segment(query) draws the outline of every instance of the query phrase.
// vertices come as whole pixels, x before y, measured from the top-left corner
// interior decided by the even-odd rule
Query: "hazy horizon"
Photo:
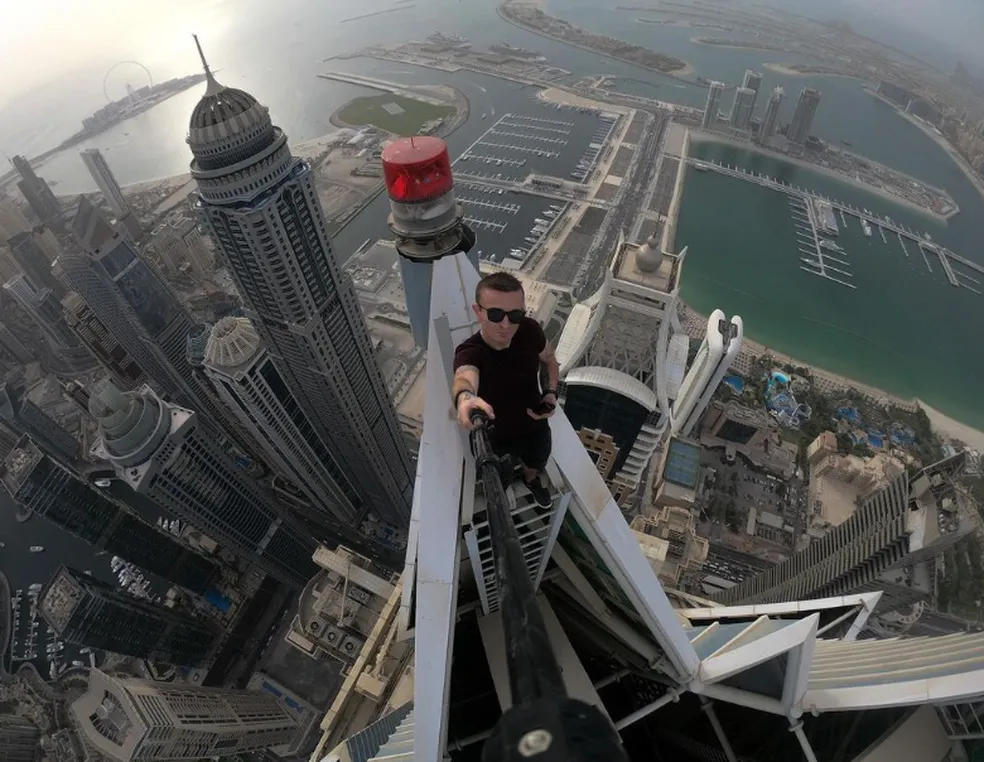
[[[126,3],[122,0],[91,0],[83,5],[69,0],[37,0],[19,5],[0,0],[0,87],[0,148],[12,154],[40,144],[52,146],[63,138],[65,120],[78,121],[106,103],[102,80],[110,68],[121,61],[135,60],[150,69],[156,82],[198,71],[200,67],[190,35],[198,32],[207,46],[219,47],[230,31],[247,20],[249,4],[227,0],[175,0],[164,6]],[[974,72],[984,74],[984,52],[979,50],[978,30],[984,27],[984,5],[971,0],[943,0],[931,9],[921,0],[828,0],[821,9],[809,0],[780,0],[776,6],[819,19],[841,18],[852,24],[859,32],[909,51],[948,71],[959,58]],[[138,67],[115,74],[120,81],[111,81],[111,94],[122,93],[126,77],[136,77],[135,87],[142,84]],[[291,25],[303,1],[281,2],[285,28]],[[372,25],[353,25],[352,34],[371,42]],[[363,12],[389,7],[390,0],[376,0],[357,9]],[[330,0],[329,7],[346,14],[353,8],[340,0]],[[736,0],[742,5],[753,0]]]

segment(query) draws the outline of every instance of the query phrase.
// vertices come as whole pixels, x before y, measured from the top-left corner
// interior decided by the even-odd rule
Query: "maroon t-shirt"
[[[540,364],[539,356],[546,344],[544,332],[536,319],[526,317],[519,326],[509,346],[500,350],[489,346],[478,332],[460,344],[456,349],[453,367],[456,371],[461,366],[470,365],[476,367],[479,373],[478,395],[492,406],[495,416],[494,426],[499,436],[508,437],[519,435],[536,425],[536,421],[527,414],[527,409],[536,407],[541,399],[538,379]]]

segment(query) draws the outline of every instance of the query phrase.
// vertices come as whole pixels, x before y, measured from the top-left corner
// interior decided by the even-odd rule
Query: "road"
[[[773,566],[769,561],[735,550],[723,545],[712,543],[709,546],[708,558],[703,568],[721,578],[737,584],[751,578]]]
[[[609,267],[621,232],[630,229],[634,220],[643,214],[650,184],[655,181],[661,157],[662,143],[668,121],[662,111],[639,111],[646,116],[647,122],[642,138],[637,144],[629,170],[624,177],[617,196],[612,202],[613,206],[595,237],[592,247],[592,253],[580,271],[574,284],[579,298],[586,298],[595,292],[602,282],[605,270]],[[620,102],[615,105],[628,105]]]

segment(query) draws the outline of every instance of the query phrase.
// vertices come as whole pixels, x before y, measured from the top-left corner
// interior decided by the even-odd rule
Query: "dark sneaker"
[[[540,476],[536,476],[532,482],[523,482],[525,486],[531,494],[534,500],[535,504],[543,508],[548,508],[552,506],[552,498],[548,489],[543,484]]]

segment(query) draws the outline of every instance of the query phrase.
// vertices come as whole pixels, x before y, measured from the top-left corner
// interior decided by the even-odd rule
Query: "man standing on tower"
[[[481,329],[457,347],[453,364],[455,375],[452,390],[459,423],[466,428],[472,428],[470,417],[474,410],[484,411],[491,420],[489,439],[493,451],[500,456],[510,455],[522,462],[524,483],[540,506],[550,507],[550,494],[541,477],[551,452],[551,433],[548,421],[556,409],[559,366],[552,348],[537,321],[526,315],[525,296],[521,282],[509,273],[499,272],[484,277],[477,285],[473,308]],[[546,386],[541,390],[539,380],[541,367],[546,370]]]

